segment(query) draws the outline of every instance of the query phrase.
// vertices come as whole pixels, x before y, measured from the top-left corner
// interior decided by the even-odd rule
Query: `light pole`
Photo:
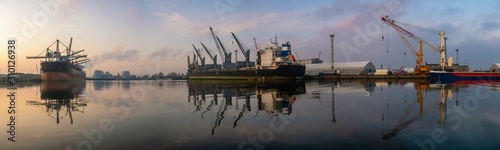
[[[331,72],[332,70],[335,75],[334,60],[334,34],[330,34],[331,40]]]
[[[448,38],[446,37],[444,37],[444,41],[445,49],[444,47],[445,55],[445,60],[447,57],[447,44],[446,43],[448,42],[446,42]]]
[[[404,66],[406,66],[406,58],[405,60],[406,56],[406,52],[404,52]]]

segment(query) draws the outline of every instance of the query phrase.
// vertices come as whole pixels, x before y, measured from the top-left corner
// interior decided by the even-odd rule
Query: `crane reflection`
[[[202,120],[206,117],[206,113],[213,111],[215,112],[215,120],[211,131],[213,136],[217,127],[221,126],[221,122],[229,115],[233,115],[232,128],[237,127],[239,121],[245,118],[249,112],[255,112],[255,114],[251,116],[257,117],[261,113],[272,116],[289,115],[292,113],[292,108],[293,104],[296,99],[296,95],[305,94],[305,85],[303,81],[260,82],[254,81],[189,81],[189,90],[188,103],[193,104],[194,108],[193,113],[200,113]]]
[[[85,107],[88,101],[80,97],[82,93],[85,88],[85,82],[78,82],[42,82],[40,88],[41,93],[40,100],[27,101],[27,105],[38,106],[44,108],[46,113],[52,118],[55,119],[58,125],[62,119],[69,118],[69,122],[73,125],[74,119],[72,113],[74,112],[85,113]]]

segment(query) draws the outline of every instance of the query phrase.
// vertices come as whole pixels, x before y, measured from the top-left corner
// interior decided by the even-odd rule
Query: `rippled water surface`
[[[312,81],[290,82],[204,81],[158,81],[91,81],[72,83],[53,83],[23,84],[15,89],[10,89],[5,85],[0,86],[0,110],[1,149],[48,149],[52,150],[101,149],[305,149],[495,149],[500,149],[500,85],[489,83],[458,83],[446,85],[425,83],[425,81]]]

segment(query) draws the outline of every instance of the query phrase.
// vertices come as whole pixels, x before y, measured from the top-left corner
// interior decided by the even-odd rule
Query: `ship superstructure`
[[[57,40],[53,43],[43,52],[37,56],[27,56],[27,59],[45,59],[41,63],[41,77],[43,81],[60,81],[83,80],[86,76],[85,71],[83,71],[84,66],[82,64],[86,63],[90,61],[86,54],[80,54],[83,50],[74,51],[71,49],[72,45],[72,37],[68,46]],[[65,54],[59,50],[61,44],[65,49]],[[55,44],[55,49],[50,49],[54,46]],[[43,56],[44,52],[46,54]]]

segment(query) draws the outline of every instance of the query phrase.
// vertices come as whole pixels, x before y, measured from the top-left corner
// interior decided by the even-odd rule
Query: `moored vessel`
[[[450,72],[436,71],[432,71],[434,72],[430,72],[429,77],[431,82],[436,83],[436,82],[441,83],[450,83],[459,81],[463,82],[464,81],[496,81],[500,80],[500,72]]]
[[[85,50],[74,51],[71,49],[72,43],[72,37],[70,40],[70,44],[67,46],[58,40],[57,40],[52,44],[43,52],[37,56],[27,56],[27,59],[45,59],[40,63],[41,69],[40,68],[42,81],[64,81],[83,80],[86,78],[86,74],[83,70],[84,66],[82,64],[86,63],[90,61],[85,54],[78,54]],[[66,54],[64,54],[59,50],[60,44],[65,48]],[[50,48],[55,45],[55,50]],[[45,51],[45,55],[43,57],[42,55]]]
[[[226,50],[227,49],[222,43],[218,37],[213,33],[212,28],[210,28],[213,37],[220,54],[222,60],[222,64],[217,64],[217,55],[213,55],[205,46],[202,42],[203,47],[212,60],[214,64],[205,64],[205,57],[201,57],[201,49],[197,49],[193,44],[196,53],[191,62],[188,55],[188,79],[218,79],[241,80],[260,80],[283,79],[300,79],[304,77],[305,73],[305,65],[297,63],[295,57],[292,55],[290,42],[279,45],[277,37],[270,40],[271,44],[262,49],[258,49],[254,38],[256,50],[257,58],[255,62],[250,62],[250,50],[232,33],[233,36],[244,57],[244,61],[237,61],[237,56],[235,59],[235,63],[231,62],[231,53]]]

